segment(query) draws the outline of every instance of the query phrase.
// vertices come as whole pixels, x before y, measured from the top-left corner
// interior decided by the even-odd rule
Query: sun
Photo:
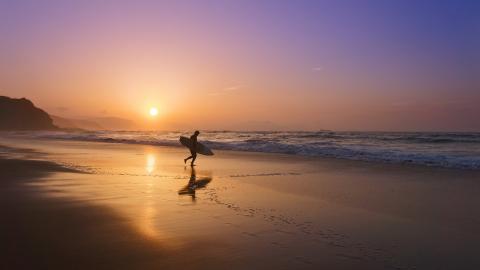
[[[151,107],[149,111],[149,113],[151,116],[155,116],[158,115],[158,109],[155,107]]]

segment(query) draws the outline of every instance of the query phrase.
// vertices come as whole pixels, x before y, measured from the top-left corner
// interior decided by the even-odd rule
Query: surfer
[[[187,160],[192,159],[191,164],[191,166],[194,166],[194,163],[197,156],[197,138],[200,133],[197,129],[191,137],[190,135],[190,139],[192,143],[190,148],[191,156],[188,157],[184,159],[184,163],[186,164]]]

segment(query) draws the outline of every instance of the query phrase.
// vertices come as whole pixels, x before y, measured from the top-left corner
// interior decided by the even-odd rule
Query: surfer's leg
[[[194,157],[192,156],[190,156],[184,159],[184,163],[186,163],[186,161]]]
[[[191,157],[192,157],[191,165],[193,166],[196,159],[197,155],[195,152]]]

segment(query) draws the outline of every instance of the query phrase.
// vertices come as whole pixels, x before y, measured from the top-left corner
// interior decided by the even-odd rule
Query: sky
[[[0,0],[0,95],[28,98],[52,115],[74,118],[119,117],[135,121],[140,129],[293,130],[430,131],[480,131],[480,1],[366,0],[344,1],[261,0],[223,1],[144,1]],[[151,107],[158,107],[159,114],[153,117],[148,114]]]

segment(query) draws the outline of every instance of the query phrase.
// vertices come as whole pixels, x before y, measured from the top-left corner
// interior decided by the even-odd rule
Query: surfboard
[[[201,143],[197,142],[197,147],[196,152],[200,154],[210,156],[215,154],[207,147]],[[181,136],[180,139],[180,143],[184,146],[188,148],[192,147],[192,143],[191,139],[183,136]]]

